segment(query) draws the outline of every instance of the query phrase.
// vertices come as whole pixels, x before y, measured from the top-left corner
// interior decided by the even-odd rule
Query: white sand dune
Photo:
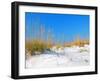
[[[26,61],[26,68],[44,68],[59,67],[68,67],[72,66],[70,67],[75,66],[84,66],[89,65],[89,60],[90,62],[89,56],[90,58],[89,53],[89,46],[87,45],[83,47],[74,47],[76,46],[72,47],[67,47],[63,49],[59,48],[59,49],[54,48],[56,47],[52,48],[52,52],[53,51],[55,52],[51,54],[50,53],[48,54],[34,55],[28,59]]]

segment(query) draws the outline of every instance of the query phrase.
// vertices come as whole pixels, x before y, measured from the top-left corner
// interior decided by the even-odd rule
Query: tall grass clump
[[[44,42],[40,40],[33,40],[31,41],[26,41],[25,48],[27,51],[31,53],[31,55],[34,54],[39,54],[43,53],[46,49],[50,49],[51,45],[51,44]]]

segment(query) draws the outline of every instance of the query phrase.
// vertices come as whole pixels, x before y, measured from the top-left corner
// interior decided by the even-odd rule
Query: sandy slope
[[[72,47],[67,47],[63,49],[62,48],[56,49],[54,46],[51,50],[55,52],[53,53],[47,53],[39,55],[35,55],[26,60],[26,68],[42,68],[57,67],[63,67],[74,66],[78,66],[89,65],[89,60],[90,62],[89,57],[89,46],[86,45],[85,47],[74,47],[76,46]],[[81,51],[82,50],[84,51]]]

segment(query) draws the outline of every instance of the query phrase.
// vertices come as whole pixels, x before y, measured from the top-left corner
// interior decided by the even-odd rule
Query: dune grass
[[[87,40],[76,40],[72,42],[66,43],[62,45],[61,44],[57,44],[53,45],[53,43],[40,40],[33,40],[29,41],[26,41],[25,45],[25,49],[32,55],[36,54],[40,54],[44,52],[46,50],[50,50],[50,48],[53,48],[51,47],[56,46],[57,50],[59,48],[68,47],[77,46],[82,47],[87,44],[89,44],[89,41]],[[83,50],[82,49],[82,51],[83,51]],[[81,52],[81,51],[80,50],[80,52]]]
[[[89,44],[89,40],[74,40],[73,42],[65,43],[64,46],[67,47],[77,46],[82,47],[87,44],[88,46]]]
[[[43,53],[46,49],[50,49],[52,45],[49,43],[45,42],[41,40],[34,40],[30,41],[26,41],[25,45],[25,49],[31,53],[32,54],[36,54],[36,52],[41,53]]]

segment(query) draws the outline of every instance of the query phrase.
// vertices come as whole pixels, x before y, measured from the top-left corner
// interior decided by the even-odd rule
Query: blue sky
[[[70,41],[74,40],[76,36],[78,36],[82,39],[89,39],[89,23],[90,19],[89,15],[81,15],[65,14],[59,14],[43,13],[36,13],[26,12],[25,15],[25,35],[26,39],[34,38],[33,39],[36,37],[36,32],[38,32],[33,30],[38,30],[38,28],[42,25],[45,29],[46,31],[51,30],[51,31],[53,35],[53,39],[55,40]]]

